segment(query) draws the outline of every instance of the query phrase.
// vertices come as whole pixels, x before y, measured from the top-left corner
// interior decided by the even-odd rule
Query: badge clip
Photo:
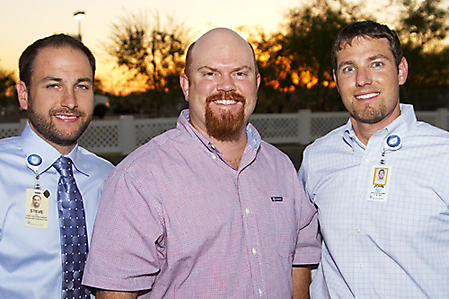
[[[389,150],[394,151],[400,149],[402,145],[402,140],[400,136],[396,134],[391,134],[393,135],[388,136],[386,140],[386,145]]]
[[[39,178],[39,169],[40,167],[43,163],[43,159],[40,155],[35,153],[31,153],[26,157],[26,161],[27,167],[33,171],[35,173],[36,177],[36,183],[35,187],[36,189],[40,189],[40,186],[38,182],[37,181]]]

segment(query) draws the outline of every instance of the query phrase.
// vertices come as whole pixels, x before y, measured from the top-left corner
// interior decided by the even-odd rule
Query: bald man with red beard
[[[309,265],[319,263],[321,249],[317,236],[316,209],[306,198],[293,165],[288,157],[273,146],[261,140],[257,130],[247,122],[256,105],[258,88],[261,80],[251,45],[233,31],[223,28],[217,28],[208,32],[190,46],[187,54],[185,71],[180,77],[180,84],[190,109],[182,111],[176,128],[155,138],[128,156],[108,179],[100,206],[83,282],[87,285],[97,289],[97,298],[251,298],[282,299],[307,298],[310,281]]]

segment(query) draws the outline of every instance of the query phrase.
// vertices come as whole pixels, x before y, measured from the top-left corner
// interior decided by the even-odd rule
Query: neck
[[[368,142],[372,135],[373,135],[378,131],[382,129],[383,127],[374,126],[361,123],[360,123],[356,121],[351,117],[351,119],[353,126],[354,131],[358,139],[366,146]]]
[[[224,159],[232,165],[236,169],[238,169],[247,143],[246,129],[247,123],[242,127],[238,138],[228,141],[219,140],[208,134],[206,130],[200,126],[198,126],[190,119],[190,123],[198,132],[215,145],[218,150],[222,153]]]
[[[235,169],[238,169],[247,143],[247,137],[245,131],[238,140],[232,141],[220,141],[215,139],[211,137],[207,137],[221,152],[225,160],[229,162]]]
[[[65,155],[69,154],[72,151],[76,144],[76,142],[73,144],[66,146],[60,145],[56,143],[52,142],[47,139],[41,134],[37,131],[31,123],[29,123],[30,125],[31,130],[35,132],[40,138],[49,144],[57,150],[60,154]]]
[[[396,118],[400,116],[401,112],[398,104],[397,108],[394,109],[392,113],[380,121],[373,124],[364,123],[357,120],[351,115],[350,117],[353,128],[356,135],[359,140],[365,145],[367,145],[370,138],[377,132],[381,130],[393,122]]]

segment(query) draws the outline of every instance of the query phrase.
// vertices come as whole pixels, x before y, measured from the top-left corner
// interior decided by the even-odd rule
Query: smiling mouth
[[[362,95],[356,96],[354,97],[361,100],[364,99],[368,99],[379,95],[381,93],[379,92],[375,92],[373,93],[366,94]]]
[[[79,116],[72,115],[74,116],[60,115],[56,115],[54,116],[60,119],[67,120],[73,120],[77,118]]]
[[[239,101],[233,100],[219,99],[221,100],[217,100],[213,101],[215,104],[228,105],[232,105],[237,103]]]
[[[245,103],[245,98],[241,95],[237,93],[234,91],[223,91],[216,94],[211,95],[206,98],[206,102],[208,103],[213,102],[214,104],[221,105],[234,105],[238,103],[239,102]]]

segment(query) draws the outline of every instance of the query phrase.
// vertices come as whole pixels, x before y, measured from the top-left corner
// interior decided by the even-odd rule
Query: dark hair
[[[388,39],[390,45],[390,49],[395,59],[396,66],[398,66],[403,57],[403,54],[400,42],[396,33],[387,26],[373,21],[368,20],[366,21],[355,22],[346,26],[338,33],[333,42],[331,56],[333,69],[337,70],[337,53],[347,45],[351,45],[352,41],[357,37],[365,37],[377,39],[382,38]]]
[[[56,34],[35,41],[35,42],[27,47],[21,55],[19,59],[19,74],[20,80],[24,82],[26,86],[30,86],[31,82],[31,78],[34,70],[34,62],[37,55],[41,49],[51,47],[55,48],[70,47],[74,49],[78,49],[84,52],[88,59],[91,66],[92,70],[93,79],[95,75],[96,64],[95,63],[95,59],[91,51],[82,43],[78,40],[68,35],[64,34]]]
[[[196,42],[193,42],[189,47],[187,51],[185,63],[185,68],[184,72],[188,77],[189,73],[189,69],[192,62],[192,58],[191,57],[194,46]],[[251,44],[248,41],[248,44],[252,52],[253,59],[255,67],[255,73],[258,74],[259,72],[254,50]]]

